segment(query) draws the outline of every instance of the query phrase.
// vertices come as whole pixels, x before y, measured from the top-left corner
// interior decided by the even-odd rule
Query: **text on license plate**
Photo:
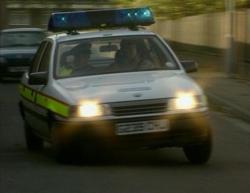
[[[149,121],[131,122],[124,123],[120,123],[116,124],[116,134],[119,135],[127,135],[136,134],[147,133],[158,132],[167,131],[169,128],[169,124],[168,120],[151,120]]]

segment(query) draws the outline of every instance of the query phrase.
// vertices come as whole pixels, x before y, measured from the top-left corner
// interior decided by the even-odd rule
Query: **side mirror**
[[[198,65],[195,61],[189,60],[184,60],[186,61],[181,61],[181,63],[183,67],[187,73],[193,72],[197,72],[198,70]]]
[[[30,73],[29,76],[29,84],[34,85],[46,85],[48,80],[48,73],[46,72],[36,72],[34,73]]]

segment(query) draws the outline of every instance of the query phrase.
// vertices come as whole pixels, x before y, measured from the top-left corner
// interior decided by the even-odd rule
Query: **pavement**
[[[245,121],[250,122],[250,81],[238,78],[234,78],[230,77],[223,73],[202,71],[201,72],[197,72],[189,75],[204,89],[204,90],[208,98],[209,103],[211,108],[215,108],[218,110],[232,114],[232,115],[242,119]]]
[[[199,65],[198,72],[188,74],[204,89],[204,90],[208,99],[209,104],[212,109],[216,108],[216,110],[222,111],[248,122],[250,122],[250,79],[243,79],[242,77],[234,75],[235,76],[230,76],[225,73],[225,56],[208,53],[198,53],[192,50],[178,50],[177,48],[176,53],[180,60],[192,60],[196,61]]]

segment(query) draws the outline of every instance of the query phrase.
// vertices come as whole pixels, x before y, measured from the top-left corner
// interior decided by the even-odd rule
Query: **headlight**
[[[91,101],[85,101],[87,102],[82,102],[78,107],[77,116],[80,117],[95,117],[102,116],[110,114],[110,112],[107,106],[103,105],[101,105],[97,102]]]
[[[178,93],[176,98],[170,100],[168,104],[168,109],[171,110],[185,110],[194,109],[199,107],[206,106],[207,105],[205,96],[201,95],[195,95],[192,93]]]

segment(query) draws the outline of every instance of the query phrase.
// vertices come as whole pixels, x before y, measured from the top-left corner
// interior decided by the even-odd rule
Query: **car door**
[[[39,126],[37,127],[40,133],[45,136],[48,137],[50,133],[49,127],[48,116],[48,110],[46,109],[42,106],[38,104],[36,104],[36,112],[37,112],[39,116],[36,118],[38,118],[37,123],[39,123]],[[42,57],[37,70],[38,73],[42,73],[47,74],[47,80],[48,78],[49,69],[50,59],[51,61],[52,44],[51,42],[47,42],[45,49],[42,55]],[[38,92],[37,96],[38,98],[39,93],[43,96],[47,96],[46,93],[45,93],[48,87],[48,84],[43,84],[39,85],[35,85]]]
[[[43,107],[36,103],[38,95],[42,95],[43,94],[43,90],[47,87],[47,84],[34,84],[29,81],[27,81],[27,86],[31,91],[33,94],[34,98],[33,103],[29,104],[30,110],[31,111],[27,111],[28,116],[25,117],[28,121],[31,127],[33,127],[35,131],[39,133],[39,135],[46,136],[48,136],[49,129],[48,125],[47,114],[47,110]],[[32,74],[40,73],[44,73],[42,72],[48,73],[50,59],[51,57],[52,43],[47,41],[43,41],[34,59],[29,73],[28,77],[29,79]]]

